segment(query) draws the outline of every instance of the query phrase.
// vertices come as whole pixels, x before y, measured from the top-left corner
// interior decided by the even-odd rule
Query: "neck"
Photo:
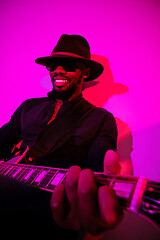
[[[82,94],[82,91],[78,91],[74,93],[68,100],[69,101],[76,99],[76,98]]]
[[[55,97],[56,102],[61,102],[66,103],[64,102],[69,102],[78,98],[82,93],[81,93],[74,95],[74,94],[69,98],[67,98]]]

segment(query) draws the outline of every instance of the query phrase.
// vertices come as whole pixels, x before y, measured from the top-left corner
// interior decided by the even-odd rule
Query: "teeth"
[[[63,80],[59,79],[60,80],[54,80],[59,83],[67,82],[67,80]]]

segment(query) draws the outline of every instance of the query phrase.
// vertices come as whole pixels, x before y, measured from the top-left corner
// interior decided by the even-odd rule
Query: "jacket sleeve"
[[[108,112],[108,113],[105,117],[101,125],[100,129],[97,134],[90,147],[88,154],[88,166],[86,166],[94,171],[101,172],[103,172],[103,165],[104,157],[106,152],[111,149],[115,151],[116,151],[117,145],[117,127],[115,119],[112,114]]]
[[[19,108],[15,111],[10,120],[7,124],[3,125],[0,129],[0,159],[7,158],[9,155],[11,151],[15,144],[16,144],[21,141],[21,115],[24,103],[22,103]]]

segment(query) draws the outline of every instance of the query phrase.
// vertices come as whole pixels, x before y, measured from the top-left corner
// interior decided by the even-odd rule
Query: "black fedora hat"
[[[47,66],[57,59],[62,58],[74,59],[78,59],[84,62],[86,66],[90,68],[91,70],[89,77],[84,81],[90,81],[95,79],[99,77],[102,73],[104,68],[101,64],[97,62],[90,59],[90,48],[88,43],[86,39],[83,37],[79,35],[71,35],[63,34],[60,38],[57,44],[53,50],[50,56],[42,57],[36,59],[35,62],[42,65]]]

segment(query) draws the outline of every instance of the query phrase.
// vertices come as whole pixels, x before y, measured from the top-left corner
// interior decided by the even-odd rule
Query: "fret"
[[[32,175],[35,171],[35,169],[30,169],[32,170],[29,170],[23,179],[25,181],[27,181]]]
[[[51,191],[52,190],[53,191],[56,185],[57,185],[63,181],[66,176],[66,170],[58,170],[51,180],[48,185],[45,189]]]
[[[115,190],[117,196],[123,198],[127,198],[128,200],[131,196],[132,191],[134,186],[134,184],[129,182],[125,183],[127,182],[121,182],[115,181],[113,185],[113,189]]]
[[[96,173],[96,177],[98,178],[98,183],[107,185],[113,188],[118,196],[124,198],[128,198],[132,197],[132,195],[138,180],[138,178],[129,176],[121,176],[109,175],[102,173]]]
[[[42,168],[41,171],[39,168],[38,170],[39,172],[37,176],[36,174],[36,176],[32,182],[31,185],[35,187],[40,187],[38,185],[41,183],[46,176],[49,170],[50,169],[45,168],[47,169]]]
[[[109,186],[112,188],[113,187],[115,178],[113,178],[110,182]]]
[[[6,162],[3,168],[1,168],[1,170],[0,174],[5,175],[10,177],[14,177],[14,179],[17,174],[18,174],[19,170],[19,166],[7,163]],[[15,175],[13,174],[16,173]]]
[[[42,189],[46,189],[47,191],[47,186],[48,186],[50,182],[53,178],[55,175],[57,171],[57,168],[56,170],[52,169],[49,169],[47,173],[43,179],[42,179],[40,183],[39,181],[38,187]]]
[[[17,173],[15,177],[15,179],[19,180],[17,181],[22,181],[24,176],[25,176],[26,172],[26,169],[23,167],[19,167],[21,170],[18,172]]]
[[[7,165],[6,167],[2,167],[0,171],[0,175],[1,173],[3,176],[3,174],[9,167]]]
[[[17,167],[12,166],[12,168],[9,172],[7,176],[12,177],[13,174],[17,171]]]
[[[108,175],[104,173],[95,173],[96,176],[98,180],[98,186],[100,183],[100,185],[104,184],[109,186],[113,188],[117,195],[121,204],[124,208],[130,209],[131,199],[132,201],[133,194],[135,190],[136,185],[138,181],[138,179],[137,177],[129,176],[109,175],[111,174]]]
[[[33,169],[33,172],[32,170],[27,174],[30,175],[26,177],[28,178],[24,180],[26,180],[25,183],[27,184],[31,184],[31,186],[35,178],[39,175],[40,169],[36,168],[38,169]]]
[[[17,178],[17,180],[25,183],[26,180],[24,179],[25,177],[28,173],[29,171],[30,173],[30,168],[22,167],[22,170],[18,173],[17,174],[16,180]]]
[[[59,184],[63,179],[65,175],[64,173],[57,173],[53,180],[50,182],[50,184],[55,186]]]
[[[3,172],[3,175],[8,176],[9,172],[11,171],[13,167],[9,167],[11,168],[7,168],[6,171]]]
[[[1,172],[2,170],[3,172],[4,166],[3,165],[0,165],[0,174]]]
[[[44,170],[44,172],[43,170],[35,180],[36,183],[42,182],[41,181],[45,176],[47,172],[47,171]]]
[[[0,164],[0,175],[2,173],[5,168],[6,167],[2,165],[2,167]]]
[[[134,177],[134,178],[129,176],[127,177],[122,177],[124,176],[120,177],[118,175],[115,179],[114,184],[112,186],[115,191],[117,196],[123,199],[124,199],[129,202],[129,199],[130,201],[132,197],[135,190],[136,185],[138,180],[139,179]]]
[[[21,170],[22,172],[22,168],[20,167],[19,169],[18,167],[12,175],[13,179],[14,178],[18,175],[18,172],[19,174]]]
[[[112,175],[108,175],[104,173],[99,173],[95,172],[95,175],[98,181],[97,180],[98,185],[104,185],[104,184],[109,186],[114,178],[115,178],[115,174],[114,176]]]

